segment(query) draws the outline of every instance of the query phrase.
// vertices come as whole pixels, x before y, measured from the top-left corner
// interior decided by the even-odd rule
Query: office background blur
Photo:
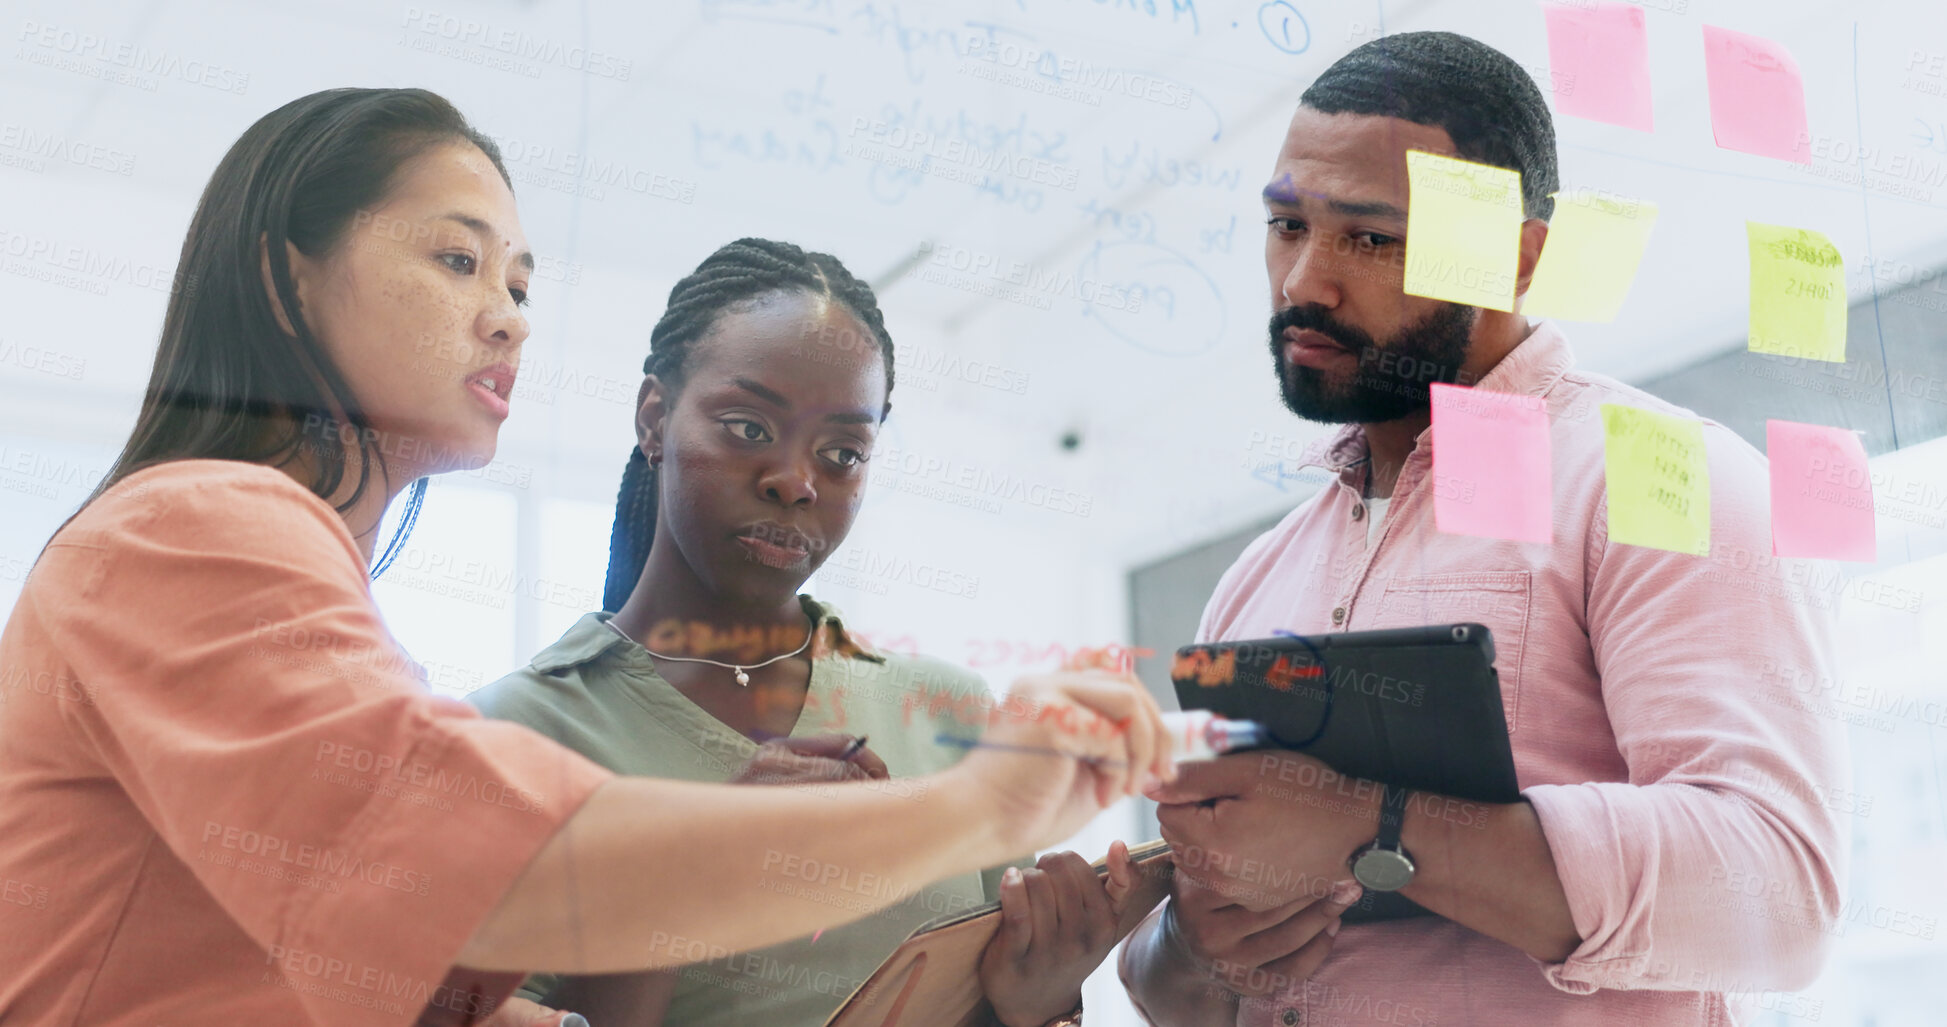
[[[899,0],[497,0],[222,3],[24,1],[0,22],[0,613],[10,608],[41,545],[101,477],[134,420],[190,211],[219,156],[252,121],[293,97],[335,85],[425,86],[446,96],[501,145],[537,257],[529,340],[496,463],[436,481],[409,546],[375,590],[395,632],[447,693],[462,694],[522,663],[600,600],[607,542],[647,337],[671,285],[718,245],[749,234],[831,252],[876,287],[898,350],[898,383],[859,525],[811,586],[880,643],[967,664],[998,688],[1076,648],[1114,642],[1152,651],[1140,670],[1167,703],[1167,652],[1188,640],[1215,578],[1247,540],[1318,487],[1294,458],[1323,428],[1297,421],[1278,403],[1267,344],[1261,189],[1299,93],[1332,59],[1382,33],[1445,28],[1477,37],[1516,57],[1552,97],[1574,89],[1573,70],[1551,69],[1540,7],[1524,0]],[[1824,563],[1810,593],[1839,612],[1848,689],[1807,690],[1806,701],[1850,726],[1855,767],[1852,793],[1828,799],[1853,817],[1852,889],[1829,971],[1805,993],[1756,997],[1761,1022],[1884,1025],[1938,1022],[1947,908],[1947,752],[1947,556],[1947,175],[1947,9],[1935,1],[1641,0],[1650,34],[1656,129],[1648,133],[1557,115],[1563,184],[1654,200],[1662,212],[1629,299],[1615,323],[1567,325],[1580,362],[1724,421],[1761,448],[1767,416],[1862,430],[1879,503],[1877,564]],[[1844,252],[1852,308],[1845,366],[1748,355],[1745,220],[1817,228]],[[1812,163],[1800,166],[1713,145],[1700,43],[1706,23],[1779,40],[1804,72]],[[1114,837],[1153,837],[1149,811],[1125,802],[1072,843],[1092,858]],[[1137,1022],[1107,969],[1087,989],[1090,1024]],[[1004,154],[1009,171],[981,171],[973,154]]]

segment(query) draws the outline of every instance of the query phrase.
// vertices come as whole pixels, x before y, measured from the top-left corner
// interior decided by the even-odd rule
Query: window
[[[1947,995],[1947,981],[1924,968],[1938,968],[1940,947],[1947,937],[1947,885],[1939,871],[1947,856],[1940,826],[1947,813],[1947,676],[1942,669],[1947,652],[1947,495],[1947,437],[1874,458],[1871,462],[1882,566],[1839,565],[1848,577],[1838,592],[1836,681],[1807,683],[1802,698],[1817,711],[1847,725],[1854,773],[1850,785],[1828,787],[1825,804],[1847,818],[1853,834],[1843,912],[1826,969],[1816,985],[1794,998],[1769,995],[1761,1023],[1783,1025],[1815,1020],[1830,1023],[1935,1023]]]
[[[374,595],[390,629],[414,659],[426,667],[432,688],[443,695],[460,696],[500,677],[533,654],[518,650],[516,635],[517,605],[546,587],[522,571],[517,545],[517,501],[512,493],[483,488],[440,484],[435,478],[412,535],[387,572],[374,584]],[[391,536],[404,503],[394,503],[375,549],[381,552]]]
[[[537,602],[535,644],[519,656],[524,661],[552,643],[586,613],[601,609],[614,515],[614,504],[564,499],[542,499],[538,505],[539,530],[535,534],[540,575],[548,584],[547,595]]]

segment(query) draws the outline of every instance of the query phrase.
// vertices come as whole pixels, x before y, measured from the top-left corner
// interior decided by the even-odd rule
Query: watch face
[[[1353,863],[1352,870],[1355,879],[1365,888],[1377,891],[1395,891],[1404,887],[1412,881],[1415,870],[1414,863],[1402,852],[1390,849],[1372,848],[1361,852]]]

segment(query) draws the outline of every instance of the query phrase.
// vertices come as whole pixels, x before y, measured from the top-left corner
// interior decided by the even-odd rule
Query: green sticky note
[[[1601,409],[1605,431],[1605,463],[1610,541],[1703,556],[1709,553],[1709,486],[1702,427],[1698,421],[1615,404],[1604,404]]]
[[[1845,361],[1847,302],[1842,255],[1826,236],[1813,230],[1747,222],[1751,271],[1749,329],[1749,349],[1754,352],[1835,362]]]
[[[1549,231],[1522,307],[1524,315],[1606,323],[1615,318],[1633,282],[1659,211],[1655,204],[1593,190],[1556,193],[1556,204]]]
[[[1519,172],[1418,151],[1408,151],[1409,198],[1404,291],[1409,294],[1511,312],[1519,263],[1520,229],[1523,220]]]

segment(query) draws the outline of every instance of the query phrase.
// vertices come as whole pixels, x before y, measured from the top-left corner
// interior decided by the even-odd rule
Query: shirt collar
[[[1528,336],[1511,351],[1472,387],[1489,391],[1525,395],[1545,395],[1573,365],[1573,355],[1560,328],[1552,321],[1541,321],[1533,326]],[[1300,458],[1300,467],[1317,467],[1342,475],[1369,457],[1369,448],[1363,431],[1358,424],[1349,424],[1307,446]]]
[[[1540,396],[1547,394],[1574,365],[1573,355],[1564,334],[1554,321],[1542,321],[1535,324],[1527,337],[1512,350],[1476,384],[1476,388],[1512,394]]]
[[[590,663],[619,648],[639,645],[607,626],[614,613],[604,611],[585,614],[556,642],[540,652],[531,662],[532,669],[543,674],[551,674]],[[810,654],[813,659],[834,654],[880,663],[885,663],[885,656],[873,649],[845,627],[842,615],[836,606],[818,601],[807,595],[799,595],[800,602],[815,628]]]

